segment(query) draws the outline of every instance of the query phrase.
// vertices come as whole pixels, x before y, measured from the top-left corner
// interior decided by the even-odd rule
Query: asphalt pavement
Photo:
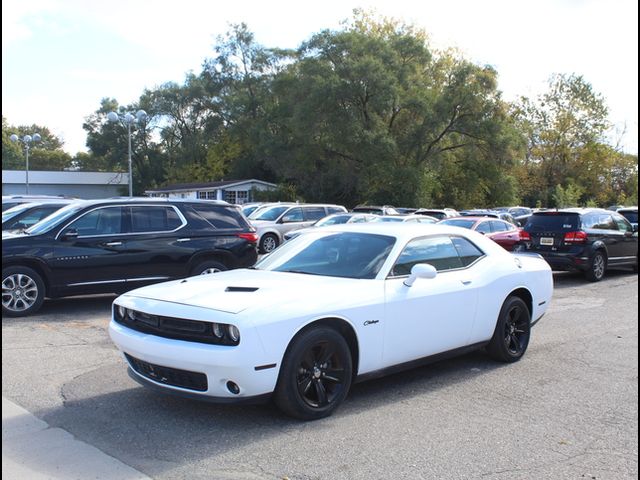
[[[497,364],[479,352],[354,386],[346,402],[331,418],[305,423],[286,418],[272,406],[220,406],[151,393],[127,377],[124,362],[106,334],[112,296],[84,297],[47,302],[37,316],[21,319],[2,319],[3,478],[188,479],[478,479],[634,479],[638,477],[638,275],[612,271],[602,282],[591,284],[574,274],[555,274],[556,288],[548,314],[534,328],[528,352],[520,362],[510,365]]]

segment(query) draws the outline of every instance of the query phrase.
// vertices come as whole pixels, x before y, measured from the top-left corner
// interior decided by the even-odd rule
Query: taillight
[[[531,237],[529,233],[526,231],[521,229],[520,231],[519,229],[519,237],[520,241],[531,241]]]
[[[565,233],[564,238],[564,243],[575,244],[579,244],[587,242],[587,233],[583,231],[575,231],[573,232],[569,232]]]
[[[258,237],[257,233],[253,232],[251,233],[243,233],[237,234],[238,237],[246,240],[251,243],[257,243],[258,239]]]

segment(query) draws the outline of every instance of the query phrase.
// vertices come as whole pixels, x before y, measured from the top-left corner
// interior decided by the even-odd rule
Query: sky
[[[341,22],[352,16],[353,8],[361,8],[417,25],[428,32],[431,45],[436,48],[458,47],[470,61],[483,65],[492,65],[499,73],[499,88],[508,101],[523,95],[534,97],[546,90],[548,80],[553,73],[575,73],[583,76],[606,100],[614,127],[609,134],[610,141],[628,153],[638,153],[638,0],[392,0],[324,0],[319,2],[244,0],[240,2],[189,0],[111,0],[103,2],[80,0],[2,0],[2,115],[13,125],[36,124],[46,126],[64,141],[64,149],[72,154],[86,150],[83,120],[99,107],[101,98],[113,97],[122,105],[136,101],[144,90],[171,81],[182,82],[187,72],[199,73],[204,59],[212,56],[216,38],[228,31],[230,24],[245,22],[259,43],[267,47],[294,48],[319,30],[340,28]]]

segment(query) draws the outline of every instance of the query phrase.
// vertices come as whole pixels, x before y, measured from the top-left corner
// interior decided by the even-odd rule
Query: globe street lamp
[[[26,194],[29,195],[29,150],[31,142],[37,142],[41,141],[41,136],[37,132],[32,135],[26,135],[22,138],[19,138],[17,134],[13,134],[9,137],[12,142],[22,142],[24,146],[26,159],[25,177],[26,183]]]
[[[128,138],[128,157],[129,179],[129,197],[133,197],[132,168],[132,157],[131,134],[132,125],[135,123],[139,124],[143,123],[147,116],[147,113],[143,110],[138,110],[135,115],[128,113],[122,115],[112,111],[107,114],[107,119],[111,122],[117,122],[127,126]]]

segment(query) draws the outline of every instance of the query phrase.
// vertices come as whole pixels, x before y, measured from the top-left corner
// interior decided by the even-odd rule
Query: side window
[[[586,215],[582,217],[582,228],[594,228],[595,226],[598,222],[598,217],[594,215]]]
[[[473,263],[480,258],[484,256],[484,254],[481,250],[468,240],[464,238],[460,237],[452,237],[451,239],[460,257],[463,267],[468,266]]]
[[[213,227],[217,229],[228,229],[243,230],[249,228],[240,211],[234,207],[228,207],[211,205],[204,203],[194,203],[190,206]]]
[[[121,207],[104,207],[92,211],[84,215],[68,226],[66,230],[73,229],[77,229],[79,237],[95,236],[100,235],[110,235],[123,233],[123,216]]]
[[[488,223],[492,224],[491,225],[491,228],[493,232],[505,232],[511,229],[506,225],[507,224],[501,221],[492,221]]]
[[[166,232],[175,230],[183,224],[174,208],[167,206],[158,206],[148,205],[146,206],[133,206],[130,210],[131,214],[132,232],[136,233],[153,232]]]
[[[326,216],[327,215],[325,211],[324,207],[303,207],[304,215],[306,221],[316,221]]]
[[[485,221],[481,223],[480,223],[475,230],[480,233],[484,233],[486,234],[491,233],[490,221]]]
[[[328,206],[327,209],[327,214],[339,213],[343,213],[346,211],[343,208],[334,206]]]
[[[592,227],[596,229],[607,230],[617,230],[617,226],[610,214],[600,214],[597,219],[597,223]]]
[[[633,230],[631,224],[622,216],[614,213],[613,217],[617,226],[620,231],[625,232],[632,232]]]
[[[304,221],[302,209],[300,208],[293,208],[286,212],[282,219],[282,223],[289,223],[300,222]]]
[[[409,275],[413,266],[422,263],[427,263],[432,265],[438,271],[444,271],[463,267],[462,263],[457,251],[449,237],[428,237],[413,240],[409,242],[400,255],[392,270],[392,276],[400,276]]]

